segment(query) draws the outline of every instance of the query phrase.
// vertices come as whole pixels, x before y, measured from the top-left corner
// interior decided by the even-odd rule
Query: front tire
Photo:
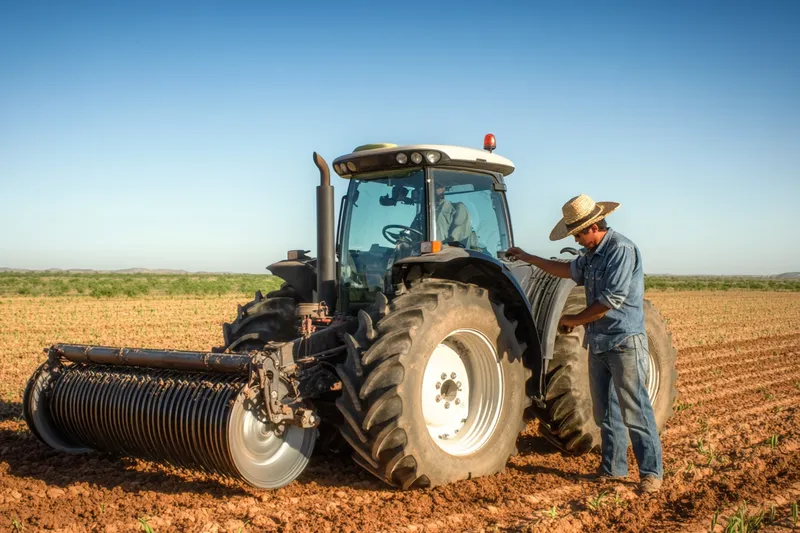
[[[348,357],[337,369],[343,383],[343,392],[336,404],[345,419],[340,432],[354,449],[354,460],[383,481],[401,488],[438,485],[454,481],[493,474],[504,470],[509,457],[516,452],[516,439],[524,425],[523,413],[528,403],[524,391],[529,372],[522,364],[523,348],[515,335],[516,325],[505,316],[503,306],[490,301],[488,291],[474,285],[427,278],[415,283],[408,292],[393,301],[386,314],[373,330],[368,314],[361,312],[359,333],[347,339]]]

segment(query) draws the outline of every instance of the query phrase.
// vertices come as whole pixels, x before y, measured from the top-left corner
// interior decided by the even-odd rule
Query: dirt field
[[[77,457],[55,453],[34,438],[21,418],[21,394],[29,374],[45,358],[42,349],[55,341],[115,345],[204,349],[220,343],[220,323],[232,318],[238,298],[180,300],[170,299],[7,298],[0,300],[0,529],[16,531],[278,531],[709,531],[715,511],[719,510],[718,532],[746,500],[748,516],[766,510],[762,531],[792,531],[791,504],[800,499],[800,293],[718,292],[647,293],[667,320],[679,353],[679,393],[675,414],[663,435],[665,486],[658,496],[635,496],[635,473],[627,483],[601,485],[586,479],[598,466],[599,456],[569,457],[555,451],[537,435],[535,421],[519,439],[520,454],[511,460],[504,474],[422,491],[400,492],[385,487],[345,459],[315,460],[297,481],[278,491],[259,491],[229,480],[175,470],[150,463],[95,454]]]

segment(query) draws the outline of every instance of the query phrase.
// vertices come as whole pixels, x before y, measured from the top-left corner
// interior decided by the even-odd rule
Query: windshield
[[[349,202],[341,244],[341,303],[344,309],[349,309],[352,304],[374,302],[375,292],[391,293],[390,271],[392,264],[401,258],[420,254],[420,242],[424,240],[427,224],[425,212],[424,170],[391,172],[384,177],[366,180],[352,180],[348,193]]]
[[[434,169],[433,174],[436,219],[434,240],[441,240],[444,245],[458,246],[490,255],[495,258],[497,252],[508,249],[510,242],[504,199],[501,192],[494,190],[495,180],[491,175],[444,169]]]

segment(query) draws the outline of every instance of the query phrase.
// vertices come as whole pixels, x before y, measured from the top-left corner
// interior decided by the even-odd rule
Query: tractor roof
[[[372,173],[384,170],[396,170],[402,168],[426,166],[434,167],[465,167],[497,172],[505,176],[511,174],[515,168],[514,164],[508,159],[483,150],[456,146],[427,144],[400,146],[389,144],[376,144],[359,147],[353,153],[337,157],[332,164],[334,169],[342,178],[352,178],[364,173]]]

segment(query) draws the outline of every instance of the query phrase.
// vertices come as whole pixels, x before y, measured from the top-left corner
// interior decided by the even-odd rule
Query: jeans
[[[639,468],[641,478],[649,476],[663,479],[662,450],[653,409],[647,393],[646,382],[649,370],[649,355],[646,334],[637,334],[628,337],[619,345],[605,352],[590,355],[589,367],[591,392],[594,406],[594,418],[601,431],[601,473],[610,476],[628,476],[627,448],[629,436]]]

